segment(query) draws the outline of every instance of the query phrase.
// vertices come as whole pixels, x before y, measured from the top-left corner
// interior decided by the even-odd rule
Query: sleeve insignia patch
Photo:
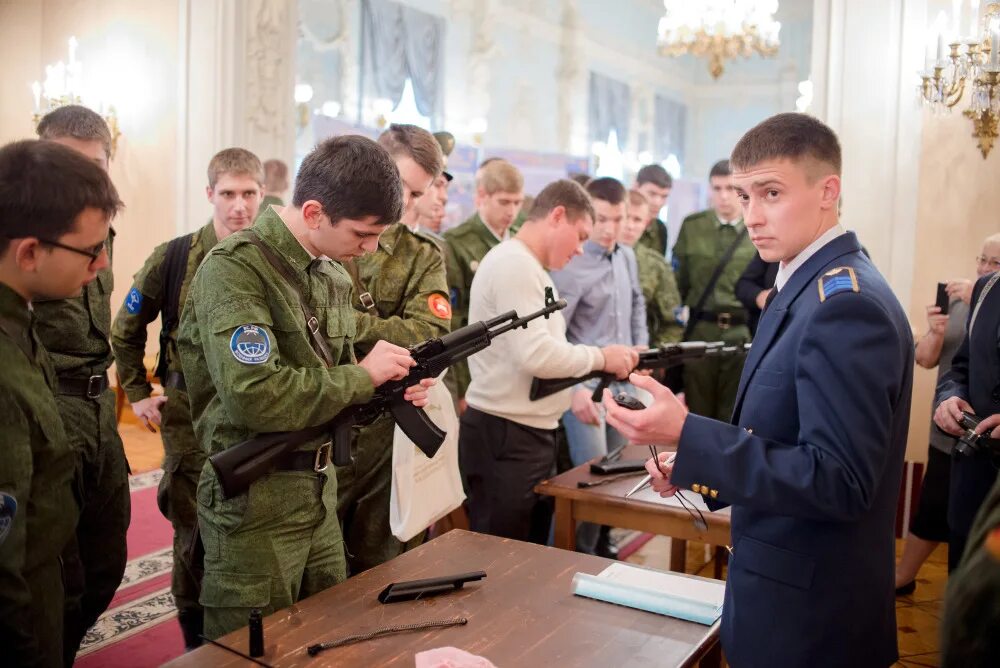
[[[17,501],[13,496],[5,492],[0,492],[0,545],[3,544],[13,524],[17,510]]]
[[[137,314],[141,309],[143,300],[143,296],[136,287],[132,287],[132,288],[127,295],[125,301],[125,307],[128,313],[133,314]]]
[[[245,364],[263,364],[270,358],[271,346],[267,330],[261,325],[247,324],[239,327],[233,332],[230,342],[230,347],[235,360]]]
[[[432,314],[441,319],[450,319],[452,315],[451,305],[446,297],[438,293],[434,293],[428,297],[427,303]]]
[[[820,302],[824,302],[827,299],[836,294],[844,292],[860,292],[858,282],[853,268],[849,267],[839,267],[826,272],[818,281],[818,289]]]

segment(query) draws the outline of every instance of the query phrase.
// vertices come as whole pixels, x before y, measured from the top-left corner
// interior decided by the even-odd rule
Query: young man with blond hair
[[[452,326],[455,330],[468,324],[472,281],[483,258],[493,248],[510,236],[511,226],[515,223],[524,199],[524,179],[519,170],[506,160],[495,158],[484,161],[476,176],[476,213],[463,223],[443,234],[448,248],[446,259],[449,292],[453,313]],[[463,407],[464,395],[469,382],[468,365],[464,362],[454,366],[447,377],[450,387]]]
[[[249,227],[257,217],[263,191],[264,174],[260,160],[252,153],[242,148],[229,148],[217,153],[209,162],[206,195],[213,208],[212,218],[198,230],[157,246],[134,278],[133,285],[115,319],[111,338],[116,357],[119,381],[136,416],[153,432],[153,424],[161,429],[165,455],[157,499],[160,510],[173,526],[173,570],[171,587],[186,648],[191,649],[200,645],[203,628],[203,611],[199,603],[201,562],[195,559],[193,544],[197,522],[196,488],[206,456],[194,433],[187,391],[177,350],[177,334],[184,297],[202,260],[215,245],[235,232]],[[165,394],[153,397],[144,362],[148,325],[162,314],[158,372]]]

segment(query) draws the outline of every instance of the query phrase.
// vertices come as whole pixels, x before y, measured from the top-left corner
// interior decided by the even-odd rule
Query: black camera
[[[965,431],[958,439],[955,449],[958,454],[964,456],[973,456],[977,454],[1000,454],[1000,441],[993,439],[986,433],[979,434],[974,431],[982,419],[970,413],[963,411],[962,417],[959,421],[960,427]]]

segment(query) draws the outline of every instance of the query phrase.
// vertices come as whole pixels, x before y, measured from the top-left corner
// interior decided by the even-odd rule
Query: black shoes
[[[915,579],[907,583],[896,588],[895,591],[896,596],[903,596],[912,594],[915,590],[916,586],[916,582]]]

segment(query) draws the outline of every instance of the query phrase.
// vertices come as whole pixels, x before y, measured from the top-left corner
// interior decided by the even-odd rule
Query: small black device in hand
[[[959,423],[964,432],[959,438],[955,448],[956,453],[963,456],[972,456],[980,453],[987,454],[1000,454],[1000,441],[991,438],[988,433],[979,434],[974,431],[982,419],[973,414],[963,411],[962,417]]]
[[[935,305],[940,309],[940,314],[947,315],[949,311],[949,305],[950,301],[949,296],[947,293],[947,284],[939,282],[937,285],[937,292]]]
[[[631,396],[624,393],[619,393],[613,397],[613,399],[617,405],[632,410],[641,410],[647,407],[639,400]]]

